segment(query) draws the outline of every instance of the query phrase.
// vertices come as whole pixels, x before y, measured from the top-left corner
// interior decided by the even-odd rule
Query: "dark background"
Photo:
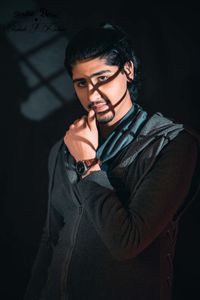
[[[82,109],[73,95],[69,80],[63,68],[64,46],[69,38],[78,30],[86,25],[100,21],[113,21],[122,26],[130,35],[134,41],[136,51],[141,61],[143,74],[142,81],[142,88],[138,102],[147,110],[152,112],[160,111],[166,116],[188,125],[200,132],[199,103],[200,71],[199,40],[200,10],[198,6],[190,1],[186,4],[175,2],[166,2],[150,3],[131,1],[99,1],[88,2],[48,1],[17,1],[11,4],[8,0],[0,3],[0,62],[1,112],[0,124],[1,128],[0,165],[0,236],[1,262],[0,266],[1,280],[0,299],[11,299],[18,300],[22,299],[29,276],[31,267],[36,253],[46,213],[48,176],[47,171],[47,161],[50,148],[65,132],[69,124],[82,113]],[[175,259],[174,300],[182,299],[199,299],[200,293],[200,260],[199,255],[200,251],[199,238],[200,223],[199,198],[182,218]],[[46,13],[33,15],[29,12],[45,8]],[[37,22],[40,22],[39,30],[32,30]],[[49,22],[51,28],[44,27],[41,22]],[[54,22],[59,23],[60,30],[55,31]]]

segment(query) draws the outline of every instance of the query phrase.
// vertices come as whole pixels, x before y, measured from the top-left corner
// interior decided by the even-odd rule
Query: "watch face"
[[[76,165],[76,169],[78,174],[81,175],[83,175],[85,172],[86,174],[87,168],[84,162],[82,161],[78,161]]]

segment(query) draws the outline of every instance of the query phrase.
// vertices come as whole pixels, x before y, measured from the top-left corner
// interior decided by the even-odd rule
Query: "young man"
[[[65,65],[73,81],[76,94],[87,113],[72,124],[68,129],[65,136],[52,148],[49,159],[49,205],[46,224],[37,257],[32,272],[32,276],[25,296],[26,300],[38,299],[42,300],[86,300],[133,300],[170,300],[173,271],[172,263],[175,247],[177,228],[180,217],[195,196],[198,188],[199,176],[197,167],[198,151],[198,139],[189,130],[158,113],[150,115],[136,103],[138,74],[138,63],[126,34],[116,26],[105,25],[85,29],[78,33],[69,43],[66,50]]]

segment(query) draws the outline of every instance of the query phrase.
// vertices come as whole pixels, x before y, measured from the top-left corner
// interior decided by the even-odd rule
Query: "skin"
[[[75,161],[92,159],[96,157],[96,150],[98,147],[99,133],[102,137],[106,138],[113,130],[117,124],[130,109],[133,105],[127,86],[127,82],[133,80],[134,76],[134,68],[132,62],[126,62],[122,71],[119,70],[118,66],[111,66],[106,64],[106,60],[102,58],[96,58],[94,59],[79,61],[72,67],[72,78],[76,94],[80,102],[88,113],[70,125],[69,129],[64,136],[64,141]],[[101,170],[98,163],[90,168],[84,177],[94,171]],[[98,121],[100,133],[98,132],[97,125]]]

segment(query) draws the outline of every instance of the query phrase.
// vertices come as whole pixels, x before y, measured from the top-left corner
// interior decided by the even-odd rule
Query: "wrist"
[[[101,170],[100,165],[99,163],[94,164],[96,165],[91,166],[85,174],[81,176],[82,179],[94,172],[96,171],[100,171]]]
[[[85,160],[81,160],[76,162],[76,171],[79,176],[82,176],[86,174],[87,173],[88,175],[88,171],[91,170],[98,170],[101,168],[99,167],[101,163],[100,160],[95,157],[95,158]]]

